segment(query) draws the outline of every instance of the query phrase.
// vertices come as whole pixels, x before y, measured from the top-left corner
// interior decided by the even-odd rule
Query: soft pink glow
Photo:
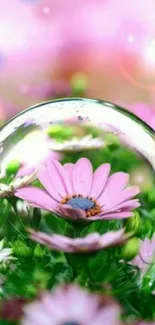
[[[125,106],[139,102],[155,103],[153,94],[155,87],[155,14],[155,0],[150,0],[148,5],[145,0],[139,0],[127,2],[123,0],[66,0],[64,5],[64,0],[42,0],[38,1],[14,0],[7,0],[0,3],[0,59],[2,56],[0,67],[0,93],[3,100],[8,101],[18,110],[50,97],[44,85],[52,83],[52,85],[58,80],[69,80],[73,73],[79,72],[84,73],[88,76],[88,90],[86,96],[97,97],[115,102],[120,101],[124,102]],[[41,96],[38,92],[28,91],[33,88],[40,89]],[[12,111],[5,115],[13,115],[15,111]]]

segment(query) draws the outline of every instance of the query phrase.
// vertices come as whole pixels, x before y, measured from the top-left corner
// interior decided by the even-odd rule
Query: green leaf
[[[46,215],[44,221],[48,227],[50,233],[64,234],[66,225],[66,221],[61,218],[58,217],[53,214],[50,213]]]
[[[72,279],[73,275],[71,267],[67,264],[65,264],[60,262],[56,264],[55,265],[52,270],[52,276],[50,282],[49,281],[50,287],[57,285],[59,285],[65,283],[70,283]]]
[[[12,247],[15,255],[17,256],[26,257],[24,258],[29,257],[33,255],[33,251],[32,251],[31,247],[28,246],[23,240],[19,239],[18,239],[12,243]]]

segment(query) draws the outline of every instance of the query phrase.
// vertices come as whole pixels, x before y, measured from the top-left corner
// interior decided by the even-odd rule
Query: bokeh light
[[[138,103],[149,105],[153,108],[155,104],[154,90],[155,86],[155,35],[154,31],[155,21],[155,4],[153,0],[149,0],[148,6],[145,0],[137,1],[133,3],[125,3],[121,0],[107,1],[95,0],[75,0],[73,4],[72,0],[66,0],[65,7],[63,0],[11,0],[0,2],[0,100],[6,104],[3,114],[6,120],[23,109],[40,101],[69,96],[87,96],[93,98],[99,98],[123,105],[129,109]],[[79,78],[75,83],[75,75]]]

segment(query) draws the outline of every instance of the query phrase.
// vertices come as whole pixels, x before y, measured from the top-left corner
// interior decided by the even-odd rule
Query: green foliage
[[[24,241],[20,239],[17,240],[12,243],[12,247],[15,255],[18,257],[31,257],[33,252],[32,251],[31,247],[30,247],[27,245],[26,245]]]
[[[73,128],[70,126],[69,126],[65,128],[64,128],[63,124],[62,126],[58,124],[59,125],[54,124],[56,125],[52,125],[46,130],[48,131],[46,131],[49,137],[51,137],[51,138],[61,142],[61,141],[68,140],[72,135],[73,137]]]
[[[20,167],[20,163],[16,160],[11,161],[7,166],[6,169],[6,173],[7,177],[11,178],[10,177],[15,175],[16,175],[16,174],[18,171]]]
[[[140,215],[138,212],[135,212],[133,217],[127,219],[127,221],[125,223],[126,232],[127,232],[131,233],[130,232],[134,234],[139,234],[141,230],[142,225],[141,227],[141,225],[142,223]]]
[[[44,256],[45,252],[45,248],[44,248],[39,244],[37,244],[34,250],[34,256],[37,258],[42,258]]]

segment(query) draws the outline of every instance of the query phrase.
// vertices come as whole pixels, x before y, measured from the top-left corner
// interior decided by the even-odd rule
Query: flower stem
[[[25,232],[25,226],[22,220],[18,214],[17,208],[16,205],[16,199],[12,197],[8,197],[7,200],[8,202],[12,207],[15,213],[16,217],[17,217],[20,224],[24,230]]]

